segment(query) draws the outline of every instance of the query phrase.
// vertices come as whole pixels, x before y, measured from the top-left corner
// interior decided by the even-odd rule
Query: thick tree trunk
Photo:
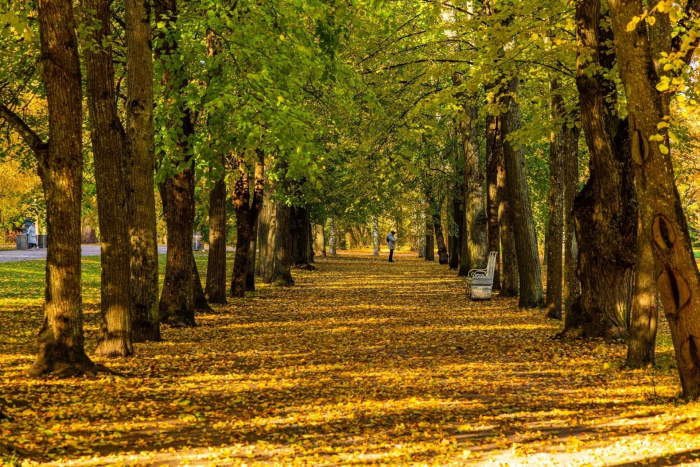
[[[671,31],[667,14],[656,13],[657,25],[648,30],[646,22],[637,25],[634,30],[627,32],[628,24],[638,15],[644,14],[644,6],[640,0],[611,0],[609,4],[620,73],[628,100],[629,126],[635,174],[635,190],[640,207],[640,218],[644,236],[650,238],[654,257],[659,271],[656,282],[668,320],[675,351],[684,396],[690,398],[700,397],[700,275],[694,256],[686,219],[675,184],[667,130],[657,128],[667,115],[668,107],[666,99],[657,89],[660,79],[655,68],[656,52],[671,49]],[[662,133],[662,142],[650,141],[651,136]],[[697,8],[697,2],[689,2],[690,9]],[[686,64],[692,57],[692,51],[686,54]],[[698,17],[698,11],[692,11],[691,17]],[[658,36],[652,39],[649,34]]]
[[[112,49],[110,44],[111,32],[108,0],[83,0],[82,4],[87,10],[95,12],[94,20],[98,21],[103,27],[94,29],[90,38],[95,44],[105,44],[97,50],[85,47],[85,60],[87,75],[87,91],[91,128],[91,138],[94,156],[101,249],[101,312],[102,320],[96,354],[104,356],[127,356],[133,354],[130,303],[130,248],[129,221],[126,189],[128,185],[126,169],[127,158],[125,134],[117,111],[114,86],[115,80]]]
[[[130,159],[128,166],[128,197],[131,252],[131,288],[132,335],[134,342],[161,341],[158,295],[159,287],[158,258],[154,185],[155,158],[153,110],[154,106],[151,18],[151,2],[147,0],[125,0],[125,33],[127,68],[126,73],[127,94],[126,113],[126,135]]]
[[[246,290],[251,292],[255,291],[255,274],[257,251],[258,227],[259,224],[257,220],[253,225],[253,227],[250,244],[248,260],[248,269],[246,275]]]
[[[565,333],[572,335],[618,337],[625,335],[633,291],[633,269],[636,259],[637,214],[633,189],[633,171],[630,165],[630,149],[626,122],[620,123],[611,111],[615,104],[614,86],[603,77],[604,69],[612,67],[615,56],[607,51],[604,43],[612,39],[607,29],[599,28],[600,14],[598,0],[576,4],[577,38],[581,52],[577,58],[577,85],[581,102],[581,120],[590,155],[590,177],[584,188],[575,198],[574,207],[577,240],[579,245],[578,274],[581,284],[581,295],[566,314]],[[590,75],[590,64],[595,65],[597,71]]]
[[[487,230],[488,252],[495,251],[499,252],[494,271],[493,290],[500,291],[501,287],[501,281],[500,274],[502,258],[502,254],[500,254],[500,235],[498,215],[499,205],[498,194],[498,178],[499,158],[503,158],[502,153],[503,148],[501,138],[500,117],[488,115],[486,119],[486,144],[487,166],[486,170],[487,190]]]
[[[258,159],[255,164],[254,173],[254,187],[251,194],[251,183],[249,171],[243,158],[238,159],[239,179],[234,183],[233,198],[233,206],[235,211],[237,223],[237,239],[230,293],[230,297],[244,297],[246,289],[246,278],[248,270],[249,253],[253,231],[263,202],[263,171],[264,157],[262,151],[258,151]]]
[[[652,246],[652,239],[649,231],[645,230],[640,220],[638,229],[637,248],[637,261],[635,265],[635,288],[630,317],[629,332],[630,336],[626,361],[626,366],[630,368],[644,368],[655,363],[655,349],[658,315],[657,309],[656,272],[654,254]]]
[[[329,249],[328,254],[333,255],[337,254],[336,248],[337,250],[337,245],[338,239],[337,232],[335,224],[335,218],[331,217],[329,220],[330,237],[329,240]]]
[[[479,155],[478,118],[478,110],[475,104],[466,105],[466,112],[469,119],[469,129],[464,135],[463,142],[465,161],[465,176],[464,180],[465,190],[465,204],[467,233],[467,248],[469,252],[468,259],[470,269],[484,269],[487,265],[488,254],[487,231],[487,218],[485,209],[484,188],[484,173]]]
[[[380,238],[379,229],[378,216],[373,216],[372,230],[373,252],[373,256],[379,256],[380,252]]]
[[[49,145],[43,144],[36,134],[25,128],[34,141],[30,142],[27,135],[20,133],[36,153],[45,194],[48,234],[52,244],[47,252],[44,321],[38,337],[38,356],[28,373],[35,376],[51,372],[64,376],[80,373],[94,373],[96,368],[84,352],[84,345],[81,294],[81,268],[80,225],[83,157],[82,150],[82,99],[81,76],[72,4],[71,0],[40,0],[38,6],[42,76],[48,104]]]
[[[439,264],[444,265],[449,263],[449,257],[447,247],[445,243],[444,235],[442,225],[442,217],[439,211],[439,206],[437,206],[438,211],[433,213],[432,218],[436,242],[438,248]]]
[[[505,158],[502,148],[497,153],[498,168],[497,181],[498,218],[499,228],[499,235],[501,243],[501,289],[499,295],[503,297],[515,297],[519,295],[519,283],[517,257],[515,243],[515,237],[511,212],[506,185],[506,177]],[[503,140],[502,125],[500,123],[497,131],[501,132],[499,139],[502,145]]]
[[[435,257],[434,252],[435,247],[434,244],[434,237],[433,222],[430,215],[426,215],[425,234],[425,254],[424,259],[427,261],[434,262]]]
[[[276,217],[275,247],[274,252],[274,261],[271,279],[271,284],[279,286],[289,286],[294,285],[291,273],[292,260],[291,251],[291,207],[278,203]]]
[[[179,53],[179,45],[175,39],[176,35],[173,30],[178,20],[178,9],[176,0],[155,0],[155,11],[158,21],[165,20],[172,33],[160,38],[160,44],[155,53],[164,66],[163,79],[166,105],[177,106],[181,117],[167,123],[179,127],[177,133],[177,142],[171,153],[162,156],[161,165],[175,172],[159,185],[167,229],[167,248],[165,277],[159,305],[159,313],[162,320],[178,326],[195,326],[194,287],[192,241],[195,211],[194,198],[195,178],[190,141],[194,128],[191,110],[177,97],[189,83],[180,64],[162,58]]]
[[[304,206],[291,208],[290,230],[291,234],[291,254],[294,267],[299,268],[313,270],[316,268],[311,265],[312,259],[309,255],[308,245],[310,244],[310,230],[308,227],[310,224],[310,218],[308,209]]]
[[[565,126],[565,148],[562,156],[564,195],[564,267],[563,300],[565,313],[569,313],[575,300],[577,300],[581,293],[579,280],[576,274],[577,269],[578,247],[575,230],[575,222],[573,214],[574,200],[579,190],[578,161],[578,148],[579,130],[575,127],[569,131]]]
[[[223,165],[217,169],[221,172],[210,193],[209,216],[210,225],[209,236],[209,250],[206,281],[206,296],[209,303],[220,304],[226,304],[226,194],[225,174]]]
[[[543,293],[538,249],[526,177],[525,161],[522,146],[514,147],[511,141],[503,144],[506,173],[506,185],[511,212],[519,273],[520,292],[519,307],[524,308],[538,308],[544,306]],[[502,115],[502,128],[504,142],[508,135],[518,130],[521,122],[520,106],[517,101],[519,82],[517,76],[510,79],[507,94],[504,98],[504,102],[508,109],[506,113]]]
[[[320,256],[326,257],[325,239],[324,224],[315,224],[315,255]]]
[[[272,202],[270,190],[266,189],[263,196],[263,202],[258,221],[258,244],[259,256],[255,271],[257,276],[261,277],[264,283],[268,283],[271,276],[271,272],[272,266],[271,262],[272,254],[269,242],[270,230],[275,228],[273,214],[276,209],[276,203]]]
[[[563,259],[562,254],[564,219],[564,212],[563,163],[566,125],[561,121],[565,116],[565,105],[562,97],[559,82],[555,79],[550,82],[550,114],[555,123],[555,129],[550,133],[549,178],[549,193],[548,198],[549,218],[545,257],[547,268],[547,284],[545,304],[546,316],[550,318],[561,320],[563,307],[563,292],[562,288],[563,274]]]

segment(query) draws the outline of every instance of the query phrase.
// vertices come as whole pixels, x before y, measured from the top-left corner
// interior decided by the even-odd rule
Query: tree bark
[[[433,213],[432,218],[436,242],[437,242],[438,250],[439,264],[446,265],[444,264],[449,264],[449,257],[447,248],[444,237],[442,225],[442,217],[439,211],[439,206],[437,206],[438,211]]]
[[[636,259],[637,212],[633,188],[633,171],[630,165],[630,149],[626,121],[619,122],[614,111],[615,99],[614,83],[605,80],[604,73],[614,65],[615,55],[609,52],[605,44],[613,39],[609,31],[600,26],[600,6],[597,0],[576,4],[577,40],[581,51],[578,56],[576,82],[581,103],[581,120],[590,155],[589,180],[574,201],[574,213],[579,250],[578,261],[578,274],[581,284],[581,295],[572,305],[565,318],[565,333],[572,335],[619,337],[625,335],[633,291],[633,269]],[[591,64],[596,66],[595,74],[589,73]]]
[[[315,224],[315,255],[326,257],[325,239],[324,224]]]
[[[220,173],[210,193],[209,200],[209,250],[206,281],[206,296],[209,303],[220,304],[226,304],[226,196],[225,171],[222,163],[217,169]]]
[[[271,263],[272,253],[269,242],[270,231],[275,228],[273,213],[276,208],[275,204],[272,200],[270,189],[264,189],[263,198],[263,202],[260,214],[258,220],[258,242],[259,256],[256,268],[256,275],[260,276],[264,283],[270,283],[272,265]]]
[[[258,227],[259,224],[257,220],[253,225],[251,236],[250,246],[248,258],[248,269],[246,275],[246,291],[252,292],[255,291],[255,274],[257,251]],[[259,213],[258,218],[259,220]]]
[[[132,335],[130,281],[130,249],[129,220],[126,189],[128,185],[126,169],[127,159],[125,134],[118,113],[115,96],[115,77],[111,44],[110,2],[106,0],[83,0],[82,5],[86,10],[94,12],[94,17],[87,21],[97,21],[101,27],[95,27],[89,40],[99,48],[85,47],[85,62],[87,74],[87,93],[91,127],[91,138],[94,157],[101,250],[101,323],[96,354],[109,357],[126,356],[133,354]]]
[[[128,169],[128,198],[130,234],[131,305],[133,342],[161,341],[158,295],[159,287],[158,257],[154,184],[155,158],[153,110],[154,105],[152,43],[151,24],[151,0],[125,0],[126,81],[127,85],[126,118],[126,135],[129,158]]]
[[[630,336],[626,361],[626,366],[630,368],[644,368],[655,363],[655,346],[658,320],[657,305],[656,275],[654,254],[652,246],[652,239],[649,231],[645,230],[640,220],[638,229],[637,248],[637,261],[635,265],[635,288],[630,317],[630,323],[629,330]]]
[[[201,313],[209,313],[213,312],[212,308],[210,307],[203,288],[199,272],[194,255],[194,252],[191,248],[193,271],[193,299],[195,311]]]
[[[32,376],[53,372],[60,376],[95,372],[96,367],[84,352],[84,345],[81,294],[81,268],[80,225],[83,157],[82,150],[82,99],[81,74],[72,4],[70,0],[40,0],[38,7],[42,76],[48,104],[49,144],[45,144],[25,125],[17,130],[37,154],[39,175],[43,183],[47,212],[47,228],[51,246],[47,252],[44,321],[38,337],[38,357],[28,372]]]
[[[178,19],[177,0],[155,0],[155,12],[158,21],[164,20],[171,31],[161,37],[156,52],[157,57],[163,64],[164,71],[162,80],[165,91],[166,105],[176,106],[181,117],[167,123],[179,126],[176,145],[171,154],[161,156],[161,165],[165,170],[169,169],[172,173],[164,182],[159,184],[167,230],[167,248],[165,277],[159,305],[159,312],[162,320],[178,326],[195,326],[194,285],[192,243],[195,209],[194,188],[195,186],[193,156],[190,145],[190,139],[194,132],[192,112],[180,98],[179,94],[188,85],[188,81],[177,62],[171,62],[167,57],[180,52],[174,29]]]
[[[373,256],[379,256],[380,252],[380,241],[379,226],[378,217],[374,215],[372,223],[372,230],[373,252]]]
[[[263,203],[263,189],[264,185],[263,174],[264,154],[258,149],[257,154],[258,158],[255,164],[254,173],[254,187],[251,194],[251,187],[249,170],[244,159],[240,158],[238,162],[239,179],[234,183],[233,198],[233,206],[235,211],[237,223],[237,238],[235,258],[231,282],[230,297],[244,297],[246,289],[246,278],[248,270],[249,252],[253,228]]]
[[[501,275],[501,288],[499,296],[504,297],[515,297],[519,295],[519,286],[518,267],[514,233],[510,205],[506,185],[506,176],[505,159],[502,146],[503,142],[502,124],[499,124],[497,129],[500,133],[501,150],[496,153],[498,165],[497,188],[499,236],[501,241],[501,262],[502,266]]]
[[[515,147],[510,141],[503,144],[506,173],[506,186],[511,212],[519,275],[520,290],[519,307],[524,308],[539,308],[543,306],[543,293],[538,249],[526,177],[526,171],[523,151],[521,146]],[[512,77],[508,85],[508,92],[504,97],[504,103],[509,110],[502,116],[501,120],[504,141],[512,133],[519,129],[521,121],[520,107],[517,101],[519,82],[518,77]]]
[[[337,250],[336,252],[338,238],[337,237],[337,232],[335,224],[335,218],[331,217],[329,220],[330,237],[329,242],[329,249],[328,254],[333,255],[337,255]]]
[[[555,129],[550,133],[549,178],[549,192],[548,199],[549,217],[545,256],[547,268],[547,285],[545,303],[546,317],[561,320],[563,307],[563,291],[562,287],[563,275],[563,261],[562,248],[563,244],[564,212],[563,163],[566,125],[561,121],[565,116],[565,104],[560,92],[560,85],[557,79],[552,79],[550,83],[550,115],[555,124]]]
[[[434,252],[435,247],[434,244],[434,237],[433,222],[430,215],[426,215],[425,240],[425,254],[424,258],[426,262],[427,261],[434,262],[435,257]]]
[[[573,303],[577,300],[581,293],[580,284],[576,273],[577,269],[578,247],[575,230],[575,222],[573,212],[575,196],[578,194],[579,188],[578,161],[578,151],[579,129],[575,127],[569,131],[566,131],[565,146],[562,163],[563,167],[562,174],[564,182],[564,247],[565,251],[564,258],[564,269],[563,300],[565,313],[568,314],[572,308]]]
[[[469,269],[484,269],[487,265],[488,254],[487,233],[487,218],[485,210],[484,189],[484,173],[479,155],[479,143],[477,122],[478,118],[478,110],[475,104],[469,103],[466,107],[468,122],[462,122],[469,126],[468,132],[463,132],[463,142],[465,161],[465,203],[467,235],[467,244]]]
[[[486,170],[487,190],[487,230],[488,252],[496,251],[499,252],[494,271],[493,290],[500,291],[501,287],[501,281],[500,274],[502,258],[500,246],[500,236],[498,214],[499,207],[498,192],[498,178],[499,158],[502,158],[502,145],[500,125],[500,116],[495,116],[489,115],[486,119],[486,144],[487,166]]]
[[[276,223],[274,256],[273,268],[271,278],[271,284],[278,286],[292,286],[294,283],[291,273],[292,260],[291,251],[291,207],[281,203],[277,203]]]
[[[674,180],[672,161],[669,149],[669,137],[666,129],[659,130],[657,125],[667,116],[668,105],[665,97],[656,89],[660,79],[654,63],[657,50],[671,50],[670,26],[666,13],[654,13],[658,23],[649,30],[644,20],[628,33],[627,26],[635,16],[644,14],[644,6],[640,0],[611,0],[609,4],[620,73],[628,100],[629,132],[635,179],[635,190],[640,207],[641,226],[651,241],[652,250],[659,272],[656,282],[668,320],[675,351],[684,396],[692,399],[700,397],[700,275],[694,256],[686,219]],[[649,141],[650,137],[661,132],[663,149],[657,141]],[[696,9],[699,5],[689,1],[686,8]],[[687,64],[692,56],[692,50],[685,54]],[[689,12],[690,17],[697,17],[698,10]],[[661,37],[652,38],[651,33]]]
[[[308,209],[304,206],[291,208],[290,230],[291,234],[291,254],[294,267],[299,268],[313,270],[316,268],[311,265],[312,259],[309,255],[308,245],[310,244],[310,230],[308,227],[310,224],[310,217]]]

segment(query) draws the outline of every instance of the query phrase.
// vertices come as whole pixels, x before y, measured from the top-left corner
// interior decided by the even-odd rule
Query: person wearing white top
[[[394,236],[395,232],[396,231],[391,231],[389,235],[387,237],[387,241],[390,252],[389,258],[389,262],[393,262],[393,254],[396,247],[396,244],[398,240],[399,239]]]
[[[30,250],[37,249],[36,224],[33,221],[32,224],[28,227],[27,232],[27,240],[28,246]]]

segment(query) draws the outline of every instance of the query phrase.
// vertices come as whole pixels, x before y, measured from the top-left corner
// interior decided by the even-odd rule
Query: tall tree
[[[158,258],[154,185],[155,158],[153,110],[154,105],[152,43],[151,22],[151,0],[125,0],[126,80],[127,85],[126,112],[126,136],[129,159],[127,166],[128,194],[131,262],[131,297],[132,333],[134,342],[161,341],[158,301],[159,278],[158,273]]]
[[[503,144],[506,173],[506,183],[508,199],[510,204],[519,275],[520,294],[519,306],[523,308],[535,308],[542,307],[544,303],[538,249],[527,183],[524,156],[521,145],[512,141],[508,141]],[[512,77],[508,80],[507,91],[504,96],[504,104],[508,111],[502,115],[502,124],[503,138],[506,139],[520,128],[521,120],[520,106],[517,99],[519,92],[519,78]]]
[[[115,94],[115,77],[111,41],[110,2],[106,0],[83,0],[82,6],[95,14],[87,19],[94,24],[84,50],[87,79],[87,92],[92,145],[94,157],[101,245],[101,298],[100,302],[102,321],[96,354],[106,356],[127,356],[133,354],[132,337],[130,279],[130,243],[127,195],[127,161],[126,138],[117,110]]]
[[[488,115],[486,119],[486,144],[487,166],[486,172],[487,186],[487,201],[486,205],[487,219],[487,239],[489,252],[494,251],[499,252],[494,271],[493,290],[497,291],[501,289],[501,280],[500,276],[502,257],[500,246],[501,241],[498,218],[498,211],[499,205],[498,194],[498,168],[499,158],[502,158],[502,146],[500,126],[500,116]]]
[[[564,195],[563,164],[565,137],[565,124],[561,122],[565,115],[564,100],[560,93],[560,84],[556,78],[550,81],[550,113],[556,127],[550,132],[549,157],[549,185],[548,206],[549,216],[546,254],[547,276],[547,285],[545,303],[546,315],[551,318],[561,320],[563,307],[562,285],[563,275],[563,259],[562,255],[564,218]]]
[[[263,203],[263,190],[264,184],[263,175],[264,153],[260,150],[256,150],[256,158],[253,171],[251,170],[244,157],[238,158],[236,163],[238,172],[238,177],[234,184],[233,195],[233,202],[237,223],[237,235],[236,250],[230,292],[230,297],[243,297],[246,290],[246,278],[248,267],[250,244],[254,226]]]
[[[60,376],[68,376],[81,373],[92,374],[98,369],[85,353],[81,293],[81,234],[80,225],[83,157],[82,150],[82,100],[81,73],[72,0],[41,0],[37,3],[41,53],[41,69],[48,107],[49,141],[45,142],[16,114],[0,102],[0,115],[23,139],[36,155],[46,201],[48,234],[51,238],[51,248],[47,250],[44,319],[38,338],[38,357],[29,370],[29,375],[36,376],[52,372]]]
[[[690,398],[700,397],[700,337],[700,275],[694,256],[687,223],[674,180],[668,133],[666,129],[659,130],[668,115],[668,106],[666,98],[661,91],[671,80],[670,76],[660,77],[655,65],[659,52],[675,52],[675,57],[689,63],[698,44],[696,37],[672,40],[668,11],[673,5],[666,4],[652,16],[656,21],[638,21],[646,13],[645,5],[639,0],[611,0],[609,4],[619,69],[625,88],[630,123],[628,127],[635,178],[635,190],[640,208],[640,219],[643,235],[651,240],[653,255],[659,270],[656,282],[669,323],[684,395]],[[686,15],[693,20],[700,16],[700,4],[695,0],[686,3]]]
[[[576,85],[579,92],[581,111],[581,122],[590,155],[589,166],[590,177],[583,189],[576,197],[573,210],[576,226],[576,238],[579,246],[578,275],[581,285],[581,295],[567,311],[565,318],[565,332],[573,335],[594,336],[618,336],[624,332],[633,294],[633,270],[636,259],[637,212],[633,187],[633,171],[630,165],[630,149],[626,121],[618,118],[615,107],[617,103],[615,83],[608,79],[606,70],[614,68],[615,54],[607,47],[613,38],[610,29],[601,24],[600,6],[596,1],[576,3],[576,30],[579,53],[577,59]]]
[[[209,302],[217,304],[226,304],[226,194],[225,171],[222,157],[221,164],[216,165],[209,173],[219,173],[214,176],[215,181],[209,197],[209,249],[206,282],[206,295]]]
[[[195,326],[194,287],[192,240],[195,210],[194,201],[194,163],[190,139],[194,134],[193,113],[180,94],[189,85],[179,56],[180,52],[177,27],[178,17],[177,0],[155,0],[155,12],[157,20],[163,24],[159,31],[158,44],[156,48],[156,55],[162,67],[162,82],[165,94],[165,120],[173,135],[172,147],[168,154],[162,154],[160,158],[160,170],[164,172],[165,180],[159,186],[167,228],[168,245],[164,283],[159,305],[160,319],[177,325],[188,326]]]

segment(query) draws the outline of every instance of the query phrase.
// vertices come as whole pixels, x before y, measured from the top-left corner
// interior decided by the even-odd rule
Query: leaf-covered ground
[[[551,340],[561,326],[545,319],[540,311],[519,311],[514,300],[495,299],[491,302],[465,301],[463,282],[444,267],[402,254],[394,265],[358,252],[318,261],[318,272],[295,271],[297,285],[291,289],[262,286],[249,298],[233,301],[213,315],[199,315],[197,329],[164,329],[165,342],[136,345],[137,357],[102,362],[125,375],[90,379],[30,379],[24,375],[34,354],[33,337],[40,326],[43,266],[41,261],[0,265],[0,409],[13,419],[0,421],[0,445],[21,448],[20,455],[4,454],[5,463],[38,463],[46,465],[440,465],[678,465],[700,459],[700,405],[677,400],[678,388],[667,331],[662,327],[658,352],[659,369],[643,371],[620,370],[626,349],[619,343]],[[84,258],[87,343],[94,349],[98,319],[99,258]],[[206,257],[200,256],[200,268],[204,273]]]

